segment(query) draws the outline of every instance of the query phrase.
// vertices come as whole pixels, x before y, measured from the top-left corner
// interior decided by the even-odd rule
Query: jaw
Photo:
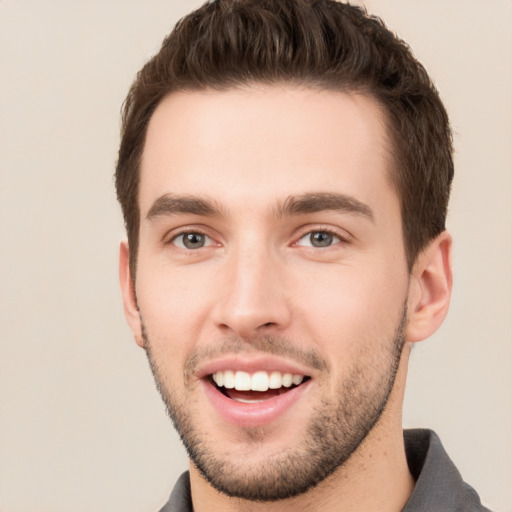
[[[262,502],[230,497],[222,492],[218,492],[201,474],[199,469],[191,462],[191,476],[193,499],[198,510],[287,512],[303,510],[337,510],[342,502],[344,509],[351,512],[362,510],[374,511],[401,510],[405,505],[414,487],[414,481],[409,473],[404,451],[402,428],[399,420],[408,361],[409,347],[405,347],[395,381],[385,409],[376,424],[348,459],[331,474],[300,494],[283,499]],[[237,429],[238,434],[227,438],[224,450],[217,453],[220,458],[227,461],[232,473],[242,475],[246,478],[261,474],[278,455],[282,456],[288,449],[296,449],[310,432],[305,417],[298,412],[297,417],[293,415],[287,423],[268,426]],[[307,461],[309,456],[304,453],[296,460]],[[286,472],[294,471],[290,464]],[[280,478],[287,478],[283,473]],[[215,442],[210,438],[210,444]]]

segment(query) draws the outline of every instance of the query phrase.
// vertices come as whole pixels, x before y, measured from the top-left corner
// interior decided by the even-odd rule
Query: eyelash
[[[333,243],[329,246],[321,247],[310,246],[309,249],[321,251],[329,248],[339,244],[349,244],[349,236],[343,236],[337,231],[331,228],[324,226],[320,226],[313,229],[308,229],[301,233],[300,235],[292,245],[297,245],[303,239],[309,235],[310,236],[315,233],[324,233],[338,239],[338,241]]]
[[[191,228],[181,231],[176,234],[172,235],[165,244],[170,244],[174,245],[179,248],[184,250],[193,251],[198,250],[189,248],[177,246],[175,242],[180,238],[182,238],[190,234],[199,235],[204,237],[213,242],[215,240],[204,231],[200,229]],[[215,244],[210,243],[206,245],[199,248],[207,247]]]
[[[348,236],[343,236],[337,231],[326,226],[320,226],[316,228],[304,230],[295,240],[291,245],[306,247],[311,250],[318,251],[322,251],[339,244],[349,244]],[[204,230],[196,228],[190,228],[181,231],[173,235],[165,241],[165,244],[170,244],[180,249],[193,252],[203,248],[215,245],[215,241],[213,237],[209,236]],[[323,247],[310,246],[298,244],[300,241],[309,235],[310,236],[315,233],[324,233],[333,237],[338,240],[331,244]],[[189,234],[194,234],[207,238],[206,244],[196,248],[188,248],[184,246],[183,237]],[[182,243],[177,246],[176,241],[182,237]]]

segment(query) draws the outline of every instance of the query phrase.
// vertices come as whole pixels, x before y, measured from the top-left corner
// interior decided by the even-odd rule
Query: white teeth
[[[282,379],[282,383],[284,387],[290,387],[292,384],[293,377],[292,374],[287,373],[285,374],[284,374]]]
[[[277,389],[281,387],[282,385],[282,374],[279,372],[273,372],[270,374],[269,383],[269,388],[272,389]]]
[[[239,391],[255,391],[264,392],[270,389],[278,389],[282,387],[289,387],[301,384],[304,379],[303,375],[287,373],[283,373],[276,371],[269,373],[262,371],[256,372],[252,375],[244,371],[235,371],[227,370],[223,371],[215,372],[212,377],[217,386],[229,389],[235,389]]]
[[[236,390],[245,391],[251,390],[251,377],[249,373],[241,371],[237,371],[235,375],[235,388]]]
[[[238,402],[250,404],[255,403],[259,403],[264,401],[266,400],[261,399],[251,400],[239,398],[235,398],[234,400]]]
[[[259,371],[252,375],[251,380],[251,390],[263,392],[268,390],[269,386],[269,378],[267,373],[263,371]]]
[[[224,372],[216,372],[213,377],[215,381],[218,386],[223,386],[224,384]]]
[[[221,376],[219,380],[223,380],[223,384],[219,384],[218,382],[216,383],[220,386],[222,385],[227,389],[231,389],[235,387],[235,375],[233,371],[228,371],[224,372],[218,372],[216,375],[223,373],[223,379]]]
[[[293,375],[292,378],[292,383],[295,385],[299,385],[302,381],[304,377],[301,375]]]

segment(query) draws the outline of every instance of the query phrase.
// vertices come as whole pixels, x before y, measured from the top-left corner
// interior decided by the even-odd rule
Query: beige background
[[[124,232],[111,181],[118,143],[119,108],[134,74],[157,47],[176,19],[199,2],[162,0],[70,1],[0,0],[0,512],[126,512],[155,511],[166,499],[175,479],[186,466],[186,459],[155,390],[142,350],[136,347],[124,322],[117,282],[117,251]],[[499,511],[512,511],[512,110],[511,101],[512,81],[511,0],[368,0],[368,6],[409,42],[434,78],[450,112],[455,133],[457,172],[449,221],[455,240],[455,286],[451,313],[438,335],[419,345],[413,354],[405,412],[405,426],[429,426],[436,429],[466,480],[478,489],[485,503]]]

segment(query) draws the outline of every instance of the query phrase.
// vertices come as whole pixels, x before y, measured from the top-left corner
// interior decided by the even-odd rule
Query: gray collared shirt
[[[402,512],[491,512],[482,505],[476,491],[463,481],[460,474],[444,449],[439,438],[433,431],[421,429],[404,430],[404,439],[408,464],[411,473],[416,481],[415,488]],[[189,473],[185,471],[175,485],[169,500],[159,512],[193,512],[191,497]]]

